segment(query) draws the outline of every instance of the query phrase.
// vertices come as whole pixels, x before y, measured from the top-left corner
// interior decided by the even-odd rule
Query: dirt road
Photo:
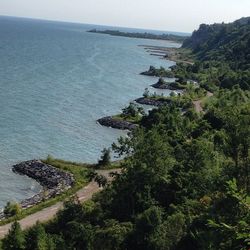
[[[196,112],[201,113],[199,112],[203,112],[203,109],[201,104],[202,102],[202,100],[196,100],[198,101],[193,101],[194,108]],[[208,91],[207,93],[207,97],[209,97],[213,96],[213,93],[212,93]]]
[[[63,208],[63,202],[57,202],[56,204],[46,208],[42,209],[42,210],[35,213],[24,218],[19,221],[20,224],[22,229],[26,229],[36,224],[37,221],[44,222],[45,222],[51,219],[55,216],[57,212]],[[76,194],[78,198],[81,202],[84,202],[92,198],[93,194],[101,190],[101,189],[96,182],[92,181],[86,186],[78,191]],[[0,227],[0,239],[4,237],[8,232],[11,227],[11,223],[1,226]],[[98,170],[97,173],[103,175],[109,179],[110,179],[109,174],[111,172],[118,172],[121,170],[118,169],[114,170]]]

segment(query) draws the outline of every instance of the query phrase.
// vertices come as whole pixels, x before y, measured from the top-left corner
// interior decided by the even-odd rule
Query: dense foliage
[[[184,41],[183,46],[185,48],[191,48],[200,60],[225,61],[231,65],[233,69],[249,69],[250,65],[249,61],[250,59],[250,17],[246,18],[243,18],[232,23],[226,24],[215,24],[211,25],[201,24],[198,30],[193,32],[192,36]]]
[[[182,96],[173,96],[170,105],[151,110],[148,115],[144,115],[140,122],[140,128],[132,132],[126,137],[122,137],[113,146],[113,150],[117,155],[125,157],[121,174],[116,174],[112,183],[105,183],[105,189],[96,195],[92,200],[82,204],[73,198],[65,203],[65,207],[54,220],[46,225],[38,225],[23,233],[17,223],[13,224],[12,228],[8,236],[3,240],[3,249],[58,249],[62,250],[75,249],[80,250],[85,249],[116,250],[121,249],[154,250],[248,250],[250,246],[250,161],[249,157],[250,135],[250,92],[241,83],[237,85],[229,79],[224,89],[223,80],[216,84],[216,80],[221,74],[223,69],[228,69],[238,76],[239,72],[234,63],[220,61],[216,62],[200,58],[194,65],[177,65],[174,71],[184,77],[190,79],[199,78],[202,87],[217,89],[212,96],[206,99],[202,113],[197,113],[192,107],[192,100],[198,96],[204,97],[204,89],[200,88],[191,90]],[[184,112],[180,107],[182,103],[188,104]],[[245,81],[249,83],[249,73],[247,69]],[[203,50],[195,47],[196,53]]]
[[[194,65],[178,65],[174,70],[177,76],[186,77],[191,77],[195,78],[204,84],[207,88],[214,89],[217,87],[227,88],[231,88],[235,85],[239,84],[242,89],[249,90],[250,88],[250,18],[246,17],[229,24],[216,24],[210,25],[202,24],[197,31],[194,31],[191,37],[186,39],[183,44],[183,48],[190,48],[197,59],[198,59]]]
[[[20,213],[21,209],[20,205],[17,203],[15,203],[7,202],[6,206],[4,207],[4,211],[3,211],[5,216],[7,217],[11,217],[16,215]]]
[[[173,72],[162,67],[158,68],[155,68],[155,67],[151,65],[149,68],[149,70],[141,73],[143,75],[153,76],[162,77],[167,77],[171,78],[174,77],[174,73]]]

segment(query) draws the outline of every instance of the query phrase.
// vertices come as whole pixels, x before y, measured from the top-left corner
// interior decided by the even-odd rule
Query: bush
[[[8,202],[7,203],[4,209],[4,213],[6,217],[11,217],[17,215],[21,212],[21,207],[18,203],[14,203]]]
[[[111,162],[110,149],[104,148],[102,151],[101,159],[98,161],[98,166],[109,166]]]

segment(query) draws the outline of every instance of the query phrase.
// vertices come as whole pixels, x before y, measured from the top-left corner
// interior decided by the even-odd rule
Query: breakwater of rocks
[[[157,107],[170,104],[171,102],[171,100],[162,98],[163,99],[156,99],[144,97],[142,97],[137,99],[134,101],[140,104],[145,105],[157,106]]]
[[[40,192],[32,197],[25,199],[20,202],[20,206],[24,209],[31,207],[37,204],[50,198],[54,197],[59,194],[72,187],[75,181],[73,175],[73,174],[63,171],[50,165],[46,164],[39,160],[32,160],[23,162],[17,164],[12,167],[13,172],[18,174],[25,175],[35,180],[40,183],[43,188]],[[0,219],[4,218],[3,212],[0,212]]]
[[[116,119],[110,116],[106,116],[108,117],[104,117],[97,120],[98,123],[103,126],[110,127],[123,130],[132,130],[136,129],[138,125],[132,123],[127,121],[121,120]]]

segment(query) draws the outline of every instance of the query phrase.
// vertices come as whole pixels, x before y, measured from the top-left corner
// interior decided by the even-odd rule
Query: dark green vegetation
[[[105,148],[102,150],[102,154],[100,160],[98,162],[97,166],[101,166],[108,167],[112,164],[111,163],[110,149]]]
[[[185,40],[182,47],[191,49],[200,60],[206,60],[225,61],[234,69],[249,69],[250,65],[249,61],[250,53],[250,17],[246,18],[243,18],[232,23],[226,24],[216,24],[210,25],[202,24],[197,31],[194,31],[191,37]]]
[[[133,102],[131,102],[128,106],[122,109],[122,112],[123,113],[112,116],[113,119],[115,120],[126,121],[134,124],[138,124],[140,121],[143,115],[145,115],[144,109],[140,106]]]
[[[158,82],[152,85],[151,86],[155,88],[162,89],[179,90],[184,90],[188,88],[189,86],[190,88],[190,84],[186,82],[182,82],[182,83],[177,80],[173,82],[166,82],[163,78],[159,78]]]
[[[176,60],[178,63],[174,66],[172,66],[170,71],[163,68],[157,69],[153,67],[147,71],[142,73],[143,74],[152,76],[173,77],[177,78],[179,83],[184,83],[191,79],[197,81],[204,88],[208,90],[213,91],[223,88],[231,89],[236,85],[245,90],[250,90],[250,18],[243,18],[232,23],[226,24],[216,24],[210,25],[202,24],[197,31],[194,31],[191,37],[185,40],[181,49],[170,49],[166,56],[169,60]]]
[[[171,78],[175,76],[173,72],[162,67],[161,67],[158,69],[153,66],[150,66],[149,70],[141,73],[141,75],[153,76],[162,77],[167,77]]]
[[[67,202],[64,209],[55,220],[45,226],[39,225],[39,231],[35,228],[21,235],[26,239],[25,249],[33,249],[28,244],[37,244],[41,241],[49,245],[53,243],[53,247],[36,249],[246,249],[249,242],[249,229],[250,211],[249,196],[250,186],[249,163],[249,136],[250,110],[249,93],[238,88],[231,90],[220,90],[207,102],[205,115],[199,115],[191,109],[184,114],[172,105],[153,110],[141,121],[141,128],[134,132],[127,138],[120,138],[118,144],[112,146],[116,154],[126,154],[127,156],[123,164],[123,172],[115,178],[114,182],[108,186],[92,200],[82,205],[75,201]]]
[[[208,25],[202,24],[197,31],[194,31],[191,37],[185,40],[182,47],[190,49],[197,61],[192,65],[184,64],[179,64],[171,69],[177,78],[191,79],[198,80],[201,84],[204,87],[211,90],[215,90],[219,88],[223,88],[232,89],[234,85],[238,85],[245,90],[250,90],[250,17],[246,18],[243,18],[232,23],[226,24],[218,24]]]
[[[144,109],[138,105],[132,102],[128,105],[128,106],[122,109],[122,113],[116,115],[104,117],[97,120],[99,124],[103,126],[110,127],[117,129],[128,130],[132,130],[136,129],[141,119],[144,114]]]
[[[15,203],[7,202],[6,206],[4,208],[4,212],[3,210],[5,217],[9,218],[7,217],[11,217],[17,215],[21,212],[21,208],[19,204],[17,203]]]
[[[101,31],[101,30],[92,29],[87,32],[95,33],[108,34],[114,36],[120,36],[134,38],[150,39],[163,40],[168,40],[178,42],[182,42],[188,37],[176,35],[170,34],[163,34],[157,35],[159,34],[146,33],[148,32],[142,33],[127,32],[123,32],[116,30],[105,30]]]
[[[128,106],[122,109],[122,113],[120,115],[114,116],[118,119],[120,119],[131,122],[132,123],[139,123],[143,115],[145,115],[144,110],[142,107],[132,102],[128,105]]]
[[[167,89],[168,87],[168,85],[169,83],[165,81],[162,77],[160,77],[157,83],[156,83],[152,85],[151,86],[155,88],[162,89]]]
[[[194,65],[178,65],[173,70],[185,79],[199,78],[202,87],[188,90],[183,96],[171,96],[172,103],[151,111],[142,117],[139,128],[119,139],[117,143],[112,145],[115,153],[126,156],[122,164],[122,173],[115,175],[114,181],[106,186],[104,190],[87,203],[81,204],[73,199],[65,203],[65,209],[58,214],[57,218],[46,225],[37,225],[28,231],[23,233],[16,223],[4,241],[4,249],[80,249],[98,249],[179,250],[248,250],[250,246],[250,161],[249,157],[250,133],[250,93],[244,84],[229,81],[227,85],[217,76],[229,69],[237,76],[243,70],[249,77],[249,69],[234,66],[241,64],[237,56],[237,61],[224,59],[213,60],[200,57]],[[205,112],[197,113],[192,107],[192,102],[198,98],[206,99],[203,108]],[[204,88],[214,89],[213,96],[206,98]],[[183,104],[177,101],[186,100],[189,105],[182,113]],[[211,54],[221,54],[220,48],[212,48]],[[235,33],[245,25],[245,21],[240,23]],[[239,37],[234,43],[235,46],[242,41]],[[194,51],[196,57],[203,47]],[[248,76],[244,81],[249,84],[250,80]],[[244,65],[249,65],[249,59]],[[250,35],[247,31],[245,36]],[[228,39],[227,44],[231,44]]]
[[[179,108],[184,111],[189,109],[193,107],[193,101],[206,99],[207,93],[205,89],[198,86],[194,86],[193,84],[185,84],[178,86],[177,87],[178,82],[174,83],[168,83],[168,89],[169,89],[173,88],[170,86],[174,85],[173,90],[180,89],[185,89],[185,90],[182,94],[180,93],[171,92],[169,96],[159,95],[156,93],[150,93],[148,89],[146,88],[143,94],[144,98],[150,101],[158,101],[162,103],[162,105],[174,106],[175,107]],[[144,104],[147,105],[146,101]],[[139,98],[135,100],[138,101]],[[147,104],[150,105],[154,105],[152,104]],[[179,86],[183,86],[182,88]]]

